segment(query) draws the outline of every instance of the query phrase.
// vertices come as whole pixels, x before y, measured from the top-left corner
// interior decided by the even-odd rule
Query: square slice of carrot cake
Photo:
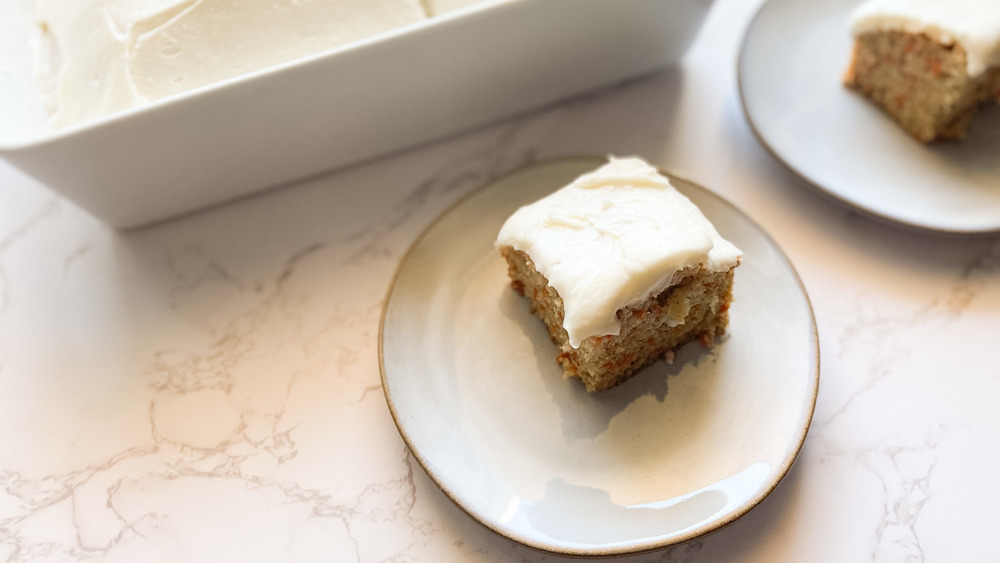
[[[844,83],[863,94],[888,114],[913,136],[924,142],[940,139],[960,139],[964,137],[973,118],[983,103],[1000,99],[1000,0],[868,0],[855,9],[851,18],[851,30],[854,37],[854,49]]]
[[[513,287],[530,301],[531,311],[546,323],[552,341],[559,347],[557,358],[567,377],[579,377],[589,392],[610,388],[661,357],[672,361],[675,348],[695,339],[707,346],[727,328],[734,272],[743,255],[734,245],[722,238],[701,211],[652,166],[638,158],[612,158],[606,165],[581,177],[547,197],[517,210],[501,228],[496,244],[507,263]]]

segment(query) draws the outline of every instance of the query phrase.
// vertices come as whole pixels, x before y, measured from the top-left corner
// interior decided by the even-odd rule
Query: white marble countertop
[[[1000,237],[961,239],[904,230],[865,218],[808,188],[768,156],[751,134],[740,109],[734,71],[739,39],[759,1],[720,0],[682,66],[396,155],[141,230],[116,233],[10,167],[0,162],[0,561],[341,561],[422,560],[539,561],[560,559],[521,547],[479,526],[438,490],[408,453],[393,424],[380,385],[376,338],[383,299],[398,260],[422,229],[451,203],[492,177],[533,160],[564,154],[639,154],[721,193],[765,227],[795,263],[813,302],[822,349],[820,393],[812,428],[792,472],[759,507],[720,532],[636,560],[679,561],[997,561],[1000,547],[993,539],[1000,488],[1000,412],[992,406],[1000,392],[1000,368],[993,351],[1000,317]]]

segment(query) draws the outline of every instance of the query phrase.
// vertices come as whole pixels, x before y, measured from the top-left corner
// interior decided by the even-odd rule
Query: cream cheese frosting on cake
[[[911,33],[923,33],[937,42],[948,45],[959,43],[965,51],[967,59],[967,71],[970,76],[980,75],[988,68],[1000,64],[1000,0],[870,0],[857,7],[851,16],[851,31],[855,36],[870,32],[895,30]]]
[[[42,46],[38,58],[43,90],[51,92],[52,125],[59,128],[319,52],[414,22],[427,17],[419,0],[37,0],[36,11]]]
[[[742,254],[734,245],[722,238],[701,211],[652,166],[638,158],[612,158],[606,165],[577,179],[565,187],[534,203],[520,208],[502,226],[496,242],[497,247],[509,246],[530,256],[535,267],[563,299],[565,316],[563,322],[571,346],[577,348],[584,339],[600,335],[618,335],[621,327],[616,315],[618,310],[643,302],[672,285],[680,271],[701,266],[711,271],[728,271],[739,263]]]

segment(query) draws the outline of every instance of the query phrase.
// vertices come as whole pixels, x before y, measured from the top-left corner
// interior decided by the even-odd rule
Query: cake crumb
[[[672,365],[676,357],[676,353],[672,348],[663,353],[663,358],[666,363]]]

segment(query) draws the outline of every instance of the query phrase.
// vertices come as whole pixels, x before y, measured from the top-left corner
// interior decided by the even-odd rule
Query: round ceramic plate
[[[976,233],[1000,231],[1000,106],[995,105],[980,112],[965,141],[922,144],[911,137],[880,109],[841,83],[852,49],[848,17],[859,0],[770,0],[763,6],[749,27],[740,55],[738,70],[740,89],[747,118],[760,141],[786,166],[809,182],[837,198],[881,218],[925,229],[958,233]]]
[[[537,549],[578,556],[634,553],[678,543],[714,530],[740,517],[763,499],[787,472],[802,444],[813,413],[818,384],[818,343],[811,305],[794,269],[772,240],[746,216],[713,193],[681,179],[673,181],[745,255],[736,272],[730,331],[709,350],[696,343],[681,348],[673,364],[657,363],[611,390],[589,395],[578,380],[564,379],[543,323],[531,315],[526,301],[511,289],[504,262],[492,245],[501,224],[518,207],[536,200],[604,162],[598,158],[574,158],[531,165],[495,181],[453,206],[426,230],[402,261],[384,307],[380,337],[380,358],[384,391],[398,429],[416,458],[445,494],[482,524],[507,537]]]

